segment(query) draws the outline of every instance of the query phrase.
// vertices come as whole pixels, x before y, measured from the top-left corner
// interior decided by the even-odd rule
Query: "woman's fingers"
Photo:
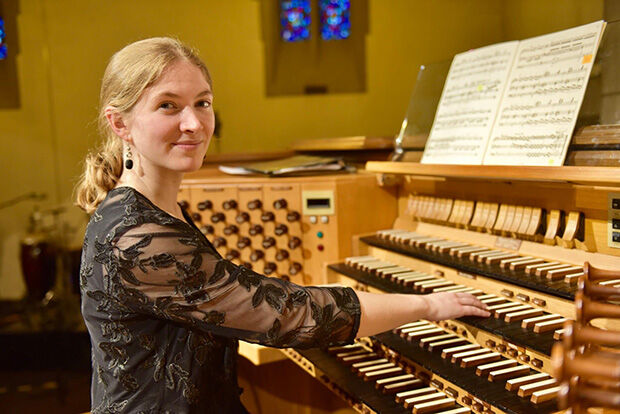
[[[490,312],[481,308],[473,306],[463,306],[466,315],[468,315],[486,317],[490,316]]]
[[[473,295],[465,293],[457,293],[459,302],[463,305],[468,305],[487,310],[487,305],[486,305]]]

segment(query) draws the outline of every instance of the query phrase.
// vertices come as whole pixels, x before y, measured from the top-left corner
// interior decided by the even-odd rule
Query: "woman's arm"
[[[357,336],[361,337],[379,333],[419,319],[434,320],[441,320],[457,318],[463,316],[470,315],[486,317],[490,315],[485,305],[473,295],[465,293],[451,293],[447,292],[424,295],[394,294],[377,294],[362,292],[356,292],[360,301],[361,313],[361,320]]]

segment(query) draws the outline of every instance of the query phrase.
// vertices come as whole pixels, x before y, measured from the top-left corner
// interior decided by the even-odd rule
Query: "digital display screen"
[[[7,47],[5,41],[6,34],[5,33],[4,21],[1,16],[0,19],[0,60],[3,59],[7,58]]]
[[[329,208],[330,208],[330,204],[331,200],[330,198],[310,198],[306,200],[307,204],[306,206],[308,209]]]
[[[319,3],[320,8],[321,34],[322,39],[327,40],[335,40],[346,39],[349,37],[351,28],[350,17],[350,0],[320,0]]]
[[[294,42],[307,40],[310,36],[311,12],[310,0],[284,0],[280,2],[281,39],[287,42]]]

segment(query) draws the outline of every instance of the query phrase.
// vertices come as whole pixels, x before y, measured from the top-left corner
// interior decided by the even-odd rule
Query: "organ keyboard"
[[[383,333],[363,341],[362,348],[340,355],[331,351],[286,351],[325,376],[324,382],[346,394],[349,400],[368,408],[368,395],[336,382],[358,381],[353,365],[366,363],[376,369],[363,371],[376,375],[375,390],[381,397],[402,395],[393,399],[401,410],[417,412],[414,405],[402,405],[410,391],[412,396],[432,395],[431,401],[444,401],[448,406],[424,407],[425,412],[442,412],[449,409],[478,413],[537,413],[558,411],[557,396],[560,386],[553,375],[551,350],[555,342],[563,339],[565,323],[578,320],[574,302],[585,262],[593,263],[599,268],[620,270],[620,251],[614,241],[613,217],[620,217],[620,180],[607,168],[585,168],[580,178],[570,169],[550,169],[544,179],[540,169],[526,167],[518,172],[499,167],[465,167],[461,175],[457,166],[433,166],[405,163],[369,163],[376,172],[403,174],[397,199],[400,213],[391,228],[354,237],[354,255],[328,266],[328,281],[347,285],[363,291],[424,294],[436,292],[470,292],[488,305],[492,313],[490,318],[465,317],[455,320],[435,322],[415,321],[392,332]],[[592,316],[591,324],[601,330],[619,329],[618,321],[608,316],[611,311],[598,307],[604,314]],[[620,278],[608,277],[590,289],[620,288]],[[329,374],[320,368],[325,363],[342,366],[342,372]],[[384,406],[369,407],[373,412],[391,412]],[[587,297],[580,302],[587,310],[589,305]]]

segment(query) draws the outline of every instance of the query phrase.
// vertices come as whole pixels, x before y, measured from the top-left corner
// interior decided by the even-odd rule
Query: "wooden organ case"
[[[402,162],[372,162],[366,167],[381,174],[395,174],[403,176],[398,195],[399,215],[392,228],[357,237],[356,255],[329,266],[328,279],[365,291],[427,294],[442,291],[470,292],[481,298],[494,313],[489,319],[469,317],[435,323],[420,321],[373,337],[349,348],[324,351],[289,351],[292,357],[312,366],[314,375],[324,380],[360,407],[375,412],[549,413],[558,411],[556,400],[558,385],[552,374],[551,349],[555,341],[562,339],[564,322],[576,319],[574,302],[577,284],[585,262],[604,269],[620,269],[620,253],[614,217],[620,218],[620,178],[616,168],[604,167],[494,167],[425,165]],[[591,322],[599,328],[618,330],[620,325],[614,319],[598,319]],[[333,382],[345,370],[358,373],[337,384]],[[604,283],[620,284],[619,278]],[[367,396],[374,387],[377,395]]]
[[[367,170],[377,173],[383,182],[397,185],[398,216],[391,228],[356,236],[353,256],[328,265],[328,281],[375,293],[398,293],[469,292],[479,297],[493,313],[489,318],[466,317],[441,322],[413,321],[392,331],[362,339],[351,345],[320,350],[286,350],[291,359],[362,413],[557,413],[577,398],[600,398],[601,406],[591,399],[579,407],[599,407],[594,412],[619,412],[608,407],[620,408],[620,353],[606,349],[601,357],[595,356],[601,345],[618,347],[620,268],[620,168],[616,134],[602,149],[607,150],[605,166],[575,165],[579,158],[569,154],[566,167],[514,167],[417,164],[414,151],[397,151],[400,161],[367,163]],[[604,310],[587,319],[585,329],[572,328],[583,325],[583,301],[584,266],[600,270],[607,276],[590,279],[590,291],[616,289],[611,301],[595,308]],[[412,149],[423,149],[424,125],[408,137],[399,136],[397,143],[410,139]],[[586,380],[574,380],[581,373],[587,373],[606,388],[600,392]],[[561,341],[571,344],[558,353],[554,366],[551,356],[553,345]],[[619,129],[617,125],[586,127],[595,134]],[[420,101],[429,102],[429,88],[420,88]],[[595,122],[612,124],[618,121],[601,116]],[[424,111],[412,101],[409,113]],[[432,114],[426,113],[420,124],[432,122]],[[618,85],[606,85],[603,90],[617,90]],[[572,150],[580,150],[577,140],[573,139]],[[565,383],[577,384],[568,392]],[[610,59],[616,69],[618,58]]]
[[[375,175],[366,172],[283,178],[243,177],[219,174],[205,169],[186,176],[178,198],[188,210],[198,227],[210,240],[222,255],[237,264],[247,266],[262,274],[279,277],[301,284],[321,284],[326,282],[324,264],[351,255],[351,237],[361,231],[370,231],[388,226],[393,222],[397,207],[393,204],[394,190],[380,187],[377,183]],[[383,214],[373,214],[377,209]]]

